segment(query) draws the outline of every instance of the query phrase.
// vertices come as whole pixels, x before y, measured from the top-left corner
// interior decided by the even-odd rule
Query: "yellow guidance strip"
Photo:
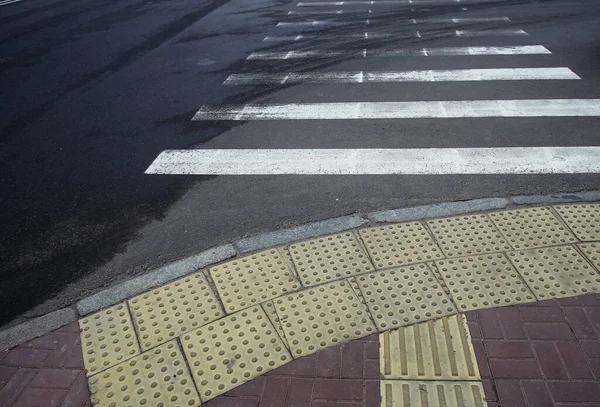
[[[460,311],[465,311],[486,308],[505,306],[535,301],[536,299],[531,291],[524,282],[522,278],[509,261],[505,254],[494,254],[474,257],[469,257],[437,261],[436,265],[447,285],[454,301]]]
[[[182,354],[176,341],[171,341],[162,345],[96,375],[88,379],[93,405],[98,407],[143,406],[200,406],[200,400],[186,365]]]
[[[525,251],[509,252],[508,256],[537,298],[541,300],[546,299],[567,297],[600,292],[600,276],[575,248],[571,246],[542,248]]]
[[[560,215],[567,225],[581,241],[593,241],[600,240],[600,203],[595,203],[593,204],[559,205],[553,207]]]
[[[436,380],[468,380],[472,381],[481,380],[466,320],[463,315],[456,315],[405,327],[380,334],[380,372],[384,379]]]
[[[79,320],[79,325],[82,330],[81,334],[84,363],[88,376],[93,375],[101,371],[124,361],[140,353],[140,350],[126,303],[121,303]]]
[[[427,223],[446,256],[447,257],[453,257],[482,254],[505,251],[512,249],[505,240],[502,235],[486,215],[471,215],[458,217],[428,220]]]
[[[273,369],[291,361],[291,356],[261,306],[256,306],[228,316],[218,321],[200,328],[181,337],[182,346],[189,364],[201,398],[205,402]]]
[[[458,312],[454,305],[426,264],[422,264],[367,274],[356,278],[367,305],[380,331],[396,328],[448,315],[454,314]]]
[[[296,358],[311,354],[329,346],[338,344],[363,337],[376,332],[376,328],[369,316],[367,310],[347,281],[341,281],[305,290],[301,292],[287,295],[275,301],[276,309],[291,350],[292,355]]]
[[[444,257],[441,251],[433,241],[424,226],[418,222],[411,222],[361,229],[359,233],[365,243],[367,250],[373,261],[376,268],[380,269],[417,263],[440,259]]]
[[[487,404],[484,399],[483,385],[479,382],[449,382],[419,381],[400,381],[382,380],[380,384],[381,388],[381,407],[486,407]]]
[[[374,270],[374,268],[360,243],[353,232],[348,232],[315,239],[291,245],[289,250],[297,271],[304,286],[312,286],[349,277]]]
[[[200,272],[133,298],[128,301],[141,344],[142,350],[146,350],[220,318],[225,315],[222,308],[210,287],[204,274]]]
[[[595,267],[597,271],[600,271],[600,243],[585,243],[577,245],[584,254],[587,258]]]
[[[515,210],[489,213],[490,218],[504,236],[515,249],[523,250],[543,246],[549,246],[572,243],[578,241],[575,237],[549,209],[544,207]]]
[[[225,307],[228,313],[235,312],[274,298],[286,293],[300,289],[301,285],[285,258],[278,249],[272,249],[228,262],[210,269],[210,273]]]

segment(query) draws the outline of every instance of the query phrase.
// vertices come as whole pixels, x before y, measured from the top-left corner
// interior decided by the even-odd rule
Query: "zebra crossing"
[[[577,81],[586,80],[566,66],[550,66],[550,59],[542,66],[435,69],[361,70],[318,70],[300,71],[277,69],[277,64],[292,61],[344,60],[351,61],[397,58],[418,61],[427,58],[496,57],[517,58],[525,56],[544,56],[551,59],[553,53],[521,28],[513,26],[510,16],[502,15],[481,16],[404,18],[393,23],[397,26],[439,25],[447,37],[466,38],[506,37],[507,41],[516,36],[531,37],[530,44],[433,46],[423,47],[397,46],[398,41],[410,38],[421,38],[430,34],[428,30],[383,32],[371,7],[382,4],[398,6],[414,5],[441,6],[459,3],[469,4],[469,0],[356,0],[333,2],[315,0],[310,2],[297,2],[295,7],[330,6],[332,10],[305,11],[301,9],[284,12],[283,16],[295,16],[293,21],[280,21],[273,27],[274,31],[309,28],[318,30],[307,34],[303,33],[267,35],[262,42],[276,42],[285,49],[251,52],[245,62],[273,61],[266,72],[233,72],[224,81],[222,86],[282,86],[312,84],[357,86],[380,83],[446,83],[459,82],[484,84],[502,81]],[[477,148],[335,148],[322,149],[199,149],[163,151],[146,170],[147,174],[246,175],[271,175],[300,174],[307,175],[358,174],[570,174],[600,172],[600,147],[530,147],[510,146]],[[284,121],[409,120],[432,119],[441,120],[491,118],[507,118],[600,117],[600,99],[552,98],[538,99],[446,100],[392,101],[343,101],[288,103],[262,103],[254,104],[201,106],[192,119],[196,122],[217,121]],[[374,17],[345,20],[315,19],[318,15],[342,15],[348,12],[338,7],[350,5],[369,8],[347,11],[354,16],[364,13]],[[388,41],[386,48],[369,43],[357,50],[356,41],[382,39]],[[463,25],[512,23],[510,27],[463,28]],[[351,27],[351,31],[331,33],[318,31],[338,26]],[[364,31],[360,25],[373,26],[380,31]],[[459,29],[446,29],[454,25],[460,25]],[[488,0],[484,3],[500,2],[502,0]]]

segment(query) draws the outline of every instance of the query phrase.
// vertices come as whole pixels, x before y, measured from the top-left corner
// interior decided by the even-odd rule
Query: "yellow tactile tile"
[[[478,214],[480,215],[474,215],[428,220],[427,223],[444,253],[448,257],[456,257],[489,253],[505,251],[512,249],[505,240],[502,235],[486,215]]]
[[[220,304],[208,283],[207,279],[203,273],[197,273],[128,300],[142,350],[146,350],[176,337],[184,333],[216,320],[225,315]]]
[[[597,271],[600,271],[600,243],[583,243],[578,245],[580,249],[591,263],[595,266]]]
[[[289,346],[285,338],[285,334],[282,328],[281,323],[276,311],[275,306],[272,300],[267,301],[261,304],[261,305],[271,323],[275,328],[277,332],[285,345],[289,350]]]
[[[431,238],[428,232],[424,226],[418,222],[409,222],[362,229],[358,231],[364,242],[368,252],[376,268],[380,269],[434,260],[439,259],[444,257],[440,250]]]
[[[463,315],[455,315],[413,325],[380,334],[380,371],[383,378],[388,379],[433,380],[479,380],[480,376],[466,320]]]
[[[593,241],[600,240],[600,203],[594,203],[592,204],[556,205],[554,208],[577,237],[582,241]]]
[[[457,382],[441,381],[411,381],[383,380],[380,383],[381,395],[381,407],[487,407],[486,403],[482,383],[478,382],[461,381]]]
[[[265,251],[230,261],[210,269],[210,273],[227,313],[235,312],[274,298],[288,292],[295,291],[301,287],[290,266],[278,248]]]
[[[458,312],[454,305],[426,264],[420,264],[386,270],[356,277],[361,292],[379,330],[383,331],[456,313]]]
[[[436,263],[432,261],[426,263],[429,268],[432,272],[446,293],[449,294],[450,292],[437,267],[435,264]]]
[[[356,277],[354,277],[347,279],[347,280],[353,289],[355,293],[358,297],[362,304],[366,306],[366,301],[361,291]]]
[[[600,274],[571,246],[556,246],[558,247],[541,248],[524,251],[517,251],[508,253],[510,259],[538,299],[559,298],[600,292]]]
[[[370,318],[365,307],[347,281],[339,281],[285,296],[274,301],[284,332],[289,344],[292,355],[296,358],[316,352],[326,347],[366,336],[377,331]]]
[[[516,249],[521,250],[544,246],[548,246],[572,243],[578,241],[575,237],[552,212],[549,208],[543,207],[534,207],[515,210],[496,212],[488,214],[491,219],[510,244]]]
[[[362,246],[353,232],[347,232],[315,239],[291,245],[289,249],[291,256],[299,276],[304,286],[312,286],[375,270]]]
[[[90,376],[126,360],[140,353],[140,349],[126,303],[121,303],[78,320],[81,330],[81,341],[85,368],[89,377]]]
[[[237,386],[284,364],[292,360],[290,353],[283,343],[261,306],[255,306],[231,315],[181,336],[181,342],[195,382],[203,402],[207,401]]]
[[[436,265],[447,285],[454,301],[460,311],[465,311],[483,308],[496,307],[536,301],[533,294],[504,254],[494,254],[437,261]]]
[[[181,352],[175,340],[173,340],[100,373],[88,379],[90,388],[92,404],[99,407],[143,406],[200,406],[200,400]]]

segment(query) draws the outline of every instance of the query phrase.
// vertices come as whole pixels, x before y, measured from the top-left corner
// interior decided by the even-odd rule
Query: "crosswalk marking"
[[[445,101],[387,102],[358,102],[281,104],[259,105],[203,106],[195,115],[192,120],[305,120],[330,119],[398,119],[421,118],[514,117],[539,117],[600,116],[600,99],[533,99],[529,100],[479,100]]]
[[[365,32],[348,34],[327,34],[323,35],[309,34],[303,34],[283,36],[266,36],[262,41],[269,42],[281,42],[302,41],[318,39],[323,40],[345,39],[350,40],[365,38],[363,39],[393,38],[397,39],[412,38],[419,38],[431,36],[434,37],[455,36],[460,37],[465,36],[474,37],[497,36],[526,36],[529,34],[521,29],[487,29],[483,30],[468,30],[436,31],[432,32],[424,31],[417,31],[406,33],[400,33],[396,34],[392,33]]]
[[[600,147],[594,146],[584,147],[510,147],[488,148],[441,148],[419,149],[245,149],[166,150],[162,152],[146,170],[146,174],[244,175],[274,175],[291,174],[318,175],[345,174],[349,175],[368,174],[527,174],[549,173],[558,174],[596,173],[600,171]]]
[[[359,13],[372,13],[371,9],[363,11],[363,10],[352,11],[334,10],[319,10],[315,11],[311,10],[307,11],[288,11],[287,15],[325,15],[336,14]]]
[[[272,52],[255,52],[250,54],[246,60],[294,59],[311,58],[352,57],[391,57],[414,56],[458,56],[505,55],[548,54],[552,54],[549,50],[540,45],[529,45],[527,46],[490,46],[484,47],[480,46],[464,47],[414,48],[416,49],[370,50],[366,49],[356,50],[332,51],[319,50]]]
[[[301,2],[296,3],[298,7],[305,7],[320,6],[324,7],[339,6],[371,5],[416,5],[439,6],[447,6],[451,4],[488,3],[500,2],[503,0],[454,0],[434,1],[424,0],[426,1],[406,0],[351,0],[347,1],[323,1]]]
[[[8,5],[11,4],[16,3],[22,1],[20,0],[3,0],[5,1],[0,1],[0,6]]]
[[[503,16],[505,17],[489,17],[467,18],[440,18],[418,19],[412,19],[396,21],[396,24],[402,23],[415,24],[462,24],[484,22],[510,22],[510,18]],[[328,26],[359,24],[370,24],[370,19],[364,20],[342,21],[320,20],[301,21],[283,22],[278,22],[275,26],[284,28],[293,27],[305,27]]]
[[[516,68],[482,69],[427,70],[402,71],[390,72],[297,72],[266,74],[260,73],[238,74],[232,74],[224,81],[224,85],[275,84],[308,83],[357,83],[390,82],[427,82],[462,81],[495,81],[502,80],[506,81],[529,80],[576,80],[581,78],[567,67],[555,67],[551,68]]]

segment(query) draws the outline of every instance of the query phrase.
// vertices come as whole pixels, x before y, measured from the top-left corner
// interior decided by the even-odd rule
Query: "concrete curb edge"
[[[517,196],[506,198],[488,198],[458,201],[372,212],[364,215],[358,214],[333,218],[301,225],[291,228],[262,233],[209,249],[198,254],[181,259],[91,295],[77,302],[74,307],[68,307],[48,313],[7,329],[0,332],[0,350],[11,348],[57,329],[74,321],[83,316],[113,305],[139,294],[217,263],[234,257],[238,254],[235,247],[239,249],[240,254],[289,244],[295,242],[360,227],[370,223],[403,222],[458,215],[506,208],[512,205],[531,205],[586,202],[600,201],[600,191],[579,192],[581,193],[527,196]]]

